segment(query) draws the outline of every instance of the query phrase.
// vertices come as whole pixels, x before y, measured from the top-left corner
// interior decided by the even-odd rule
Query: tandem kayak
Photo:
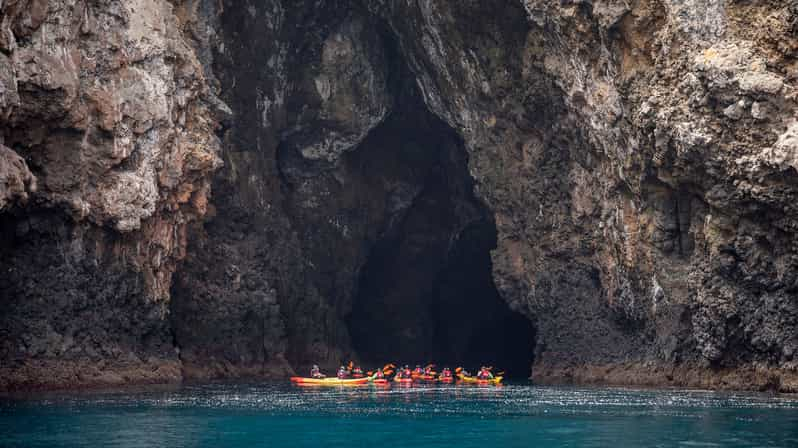
[[[290,379],[292,383],[299,385],[308,385],[331,386],[354,385],[358,385],[367,384],[371,380],[367,377],[348,379],[328,378],[316,379],[318,378],[295,377],[291,377]]]
[[[470,377],[460,376],[459,378],[461,382],[469,384],[473,384],[486,385],[492,384],[496,385],[500,384],[503,378],[502,376],[497,376],[492,379],[488,380],[482,380],[475,377]]]

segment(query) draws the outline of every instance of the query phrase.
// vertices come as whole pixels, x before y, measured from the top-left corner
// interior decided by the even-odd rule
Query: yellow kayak
[[[358,385],[367,384],[371,378],[367,377],[348,379],[328,378],[316,379],[318,378],[296,377],[291,377],[290,379],[292,383],[299,385],[308,385],[331,386]]]
[[[493,378],[488,380],[484,380],[473,377],[468,377],[461,375],[457,375],[461,382],[469,384],[477,384],[486,385],[491,384],[496,385],[500,384],[503,378],[502,376],[497,376]]]

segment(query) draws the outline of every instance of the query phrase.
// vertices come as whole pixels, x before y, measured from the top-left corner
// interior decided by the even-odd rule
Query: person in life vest
[[[355,366],[353,370],[353,375],[351,375],[355,378],[361,378],[364,376],[363,373],[362,369],[358,366]]]
[[[447,367],[444,367],[441,372],[440,376],[444,378],[451,378],[452,376],[451,370]]]
[[[424,371],[420,365],[416,365],[416,366],[412,373],[415,375],[423,375],[424,373]]]
[[[311,377],[317,379],[321,379],[326,377],[326,375],[322,374],[319,369],[318,365],[313,365],[312,369],[311,370]]]
[[[384,379],[384,375],[383,370],[378,368],[375,373],[374,376],[375,379]]]
[[[342,365],[339,369],[337,373],[337,377],[340,379],[345,379],[349,377],[349,372],[346,368],[346,367]]]
[[[411,378],[412,374],[410,369],[408,365],[405,365],[397,374],[397,376],[398,374],[400,379],[409,378]]]
[[[488,380],[493,379],[493,375],[487,367],[483,366],[484,367],[481,367],[479,372],[477,376],[478,379],[483,380]]]
[[[426,367],[425,366],[424,373],[426,375],[434,375],[435,371],[434,373],[433,367],[434,366],[430,365]]]

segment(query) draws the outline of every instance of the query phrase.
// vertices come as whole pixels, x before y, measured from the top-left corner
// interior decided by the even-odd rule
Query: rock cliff
[[[0,144],[0,387],[66,386],[204,378],[282,375],[315,362],[330,366],[352,356],[378,363],[383,356],[473,361],[467,355],[528,368],[536,380],[798,391],[798,118],[796,111],[798,9],[789,1],[608,0],[551,2],[534,0],[353,0],[232,2],[227,0],[16,0],[0,5]],[[479,343],[486,334],[503,341],[493,354]]]
[[[194,50],[187,44],[171,4],[160,1],[71,1],[21,0],[3,2],[0,53],[2,124],[0,216],[2,235],[0,266],[0,384],[5,388],[24,386],[54,386],[172,380],[180,379],[180,365],[167,319],[172,276],[185,251],[188,223],[203,215],[207,206],[211,174],[220,164],[213,96]]]

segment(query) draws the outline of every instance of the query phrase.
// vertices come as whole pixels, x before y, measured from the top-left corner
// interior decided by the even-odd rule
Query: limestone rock
[[[36,178],[30,171],[24,160],[10,148],[0,145],[0,212],[4,211],[14,205],[24,205],[29,198],[29,194],[36,191]]]

